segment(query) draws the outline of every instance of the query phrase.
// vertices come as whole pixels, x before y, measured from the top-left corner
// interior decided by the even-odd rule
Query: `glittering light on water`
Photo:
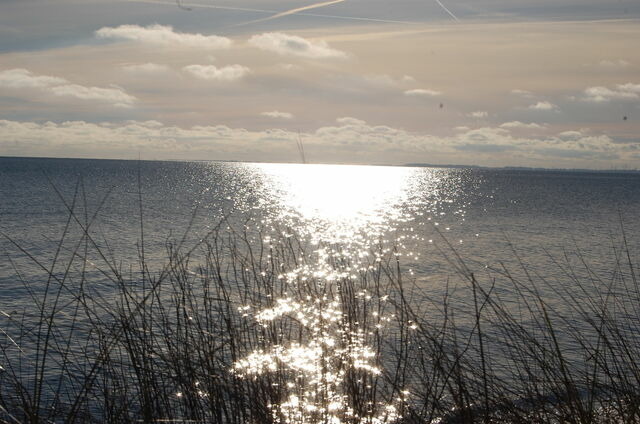
[[[368,231],[378,231],[388,228],[388,223],[402,216],[401,205],[406,199],[418,171],[414,168],[337,165],[263,164],[254,164],[273,198],[268,200],[276,202],[283,212],[297,216],[306,221],[308,228],[321,233],[322,238],[345,239],[364,229]]]
[[[303,299],[285,298],[276,299],[274,306],[257,311],[253,318],[260,323],[270,322],[279,319],[295,320],[308,334],[303,342],[289,342],[272,346],[267,350],[256,350],[235,362],[233,370],[237,375],[247,378],[273,373],[289,377],[285,385],[289,393],[284,401],[271,407],[276,422],[300,424],[360,422],[376,424],[391,423],[400,419],[396,404],[372,404],[366,417],[359,417],[350,405],[344,385],[348,372],[361,372],[375,377],[382,372],[376,364],[376,352],[366,344],[366,332],[355,323],[345,322],[343,305],[337,300],[325,296],[316,298],[309,296]],[[371,302],[372,296],[362,291],[357,296]],[[243,313],[252,308],[247,306],[238,308]],[[378,322],[383,323],[386,317],[376,316]]]
[[[239,316],[253,321],[258,329],[289,328],[287,335],[280,334],[234,362],[232,370],[240,378],[257,379],[272,376],[283,392],[282,398],[270,406],[275,422],[296,424],[389,423],[398,421],[408,392],[398,387],[400,394],[387,401],[375,400],[357,410],[349,396],[350,385],[361,385],[361,391],[384,385],[384,369],[375,340],[399,318],[385,310],[390,295],[384,293],[374,293],[359,285],[363,275],[374,270],[385,258],[418,257],[405,245],[415,234],[411,227],[406,236],[393,232],[414,213],[411,196],[417,192],[428,193],[439,184],[437,175],[413,168],[278,164],[246,164],[252,170],[260,196],[257,208],[273,212],[260,223],[266,227],[275,229],[273,235],[261,235],[259,239],[270,247],[279,240],[295,238],[309,241],[313,251],[299,254],[295,267],[284,269],[274,277],[283,288],[282,294],[258,305],[245,304],[238,308]],[[358,303],[367,316],[351,315],[354,302]],[[409,321],[408,328],[416,330],[417,326]]]

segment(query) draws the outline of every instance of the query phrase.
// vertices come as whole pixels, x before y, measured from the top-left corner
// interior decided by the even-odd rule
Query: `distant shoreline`
[[[463,169],[518,171],[549,172],[597,173],[612,173],[621,174],[640,175],[640,169],[601,169],[579,168],[554,168],[536,167],[508,166],[496,167],[476,165],[452,164],[412,163],[398,164],[365,164],[343,163],[310,163],[310,165],[334,165],[357,166],[381,166],[404,167],[435,168]],[[26,159],[77,160],[106,161],[129,161],[156,162],[195,162],[244,163],[266,163],[301,164],[298,162],[267,162],[242,160],[228,159],[230,160],[218,159],[207,160],[179,159],[134,159],[112,158],[73,158],[59,157],[37,156],[6,156],[0,155],[0,159]]]
[[[517,171],[526,171],[563,172],[578,172],[601,173],[613,173],[636,174],[640,174],[640,169],[600,169],[578,168],[555,168],[533,167],[524,167],[512,166],[494,167],[474,165],[462,165],[450,164],[444,165],[420,163],[408,163],[401,166],[412,167],[443,168],[466,169],[498,170]]]

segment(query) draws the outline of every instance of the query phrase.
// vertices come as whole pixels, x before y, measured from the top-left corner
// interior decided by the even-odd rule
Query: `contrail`
[[[270,14],[277,13],[277,11],[260,9],[250,8],[245,8],[226,6],[219,6],[208,4],[189,3],[184,1],[180,3],[187,7],[194,7],[216,9],[224,10],[241,11],[249,12],[266,13]],[[122,0],[123,2],[138,3],[157,4],[171,6],[175,6],[175,4],[167,1],[157,0]]]
[[[315,3],[310,5],[292,9],[282,12],[274,14],[274,15],[259,19],[240,24],[238,25],[245,25],[267,21],[291,15],[295,14],[299,14],[305,11],[323,7],[343,2],[347,0],[332,0],[330,1]]]
[[[344,16],[297,12],[296,12],[297,15],[321,18],[371,22],[417,25],[421,24],[420,22],[382,19],[364,17]],[[290,11],[285,12],[281,12],[270,10],[251,8],[244,8],[228,6],[219,6],[215,5],[181,1],[181,3],[184,7],[201,8],[249,12],[277,15],[283,13],[291,14]],[[124,2],[157,4],[175,7],[175,3],[159,0],[121,0]],[[335,0],[327,3],[339,2]],[[273,17],[268,17],[264,19],[270,19]],[[308,5],[304,10],[308,10]],[[342,2],[347,0],[338,0]]]
[[[439,0],[435,0],[441,8],[447,12],[456,22],[459,22],[459,19]]]
[[[347,0],[333,0],[317,3],[310,5],[293,9],[273,15],[264,19],[265,20],[269,19],[273,19],[290,15],[309,10],[327,6],[343,2]]]

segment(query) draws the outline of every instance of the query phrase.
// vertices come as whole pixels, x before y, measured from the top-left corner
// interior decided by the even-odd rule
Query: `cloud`
[[[544,129],[544,126],[536,123],[526,123],[519,121],[510,121],[512,122],[507,122],[500,125],[500,128],[510,129],[514,128],[529,129]]]
[[[579,99],[585,102],[598,103],[605,103],[614,100],[633,100],[640,99],[640,84],[627,83],[625,84],[619,84],[613,89],[601,86],[588,87],[584,90],[583,95],[584,96]]]
[[[291,119],[295,116],[294,115],[288,112],[283,112],[275,110],[274,111],[264,112],[261,113],[262,116],[264,116],[276,119]]]
[[[453,147],[458,150],[491,155],[503,153],[511,155],[515,154],[517,158],[526,158],[525,163],[541,162],[548,166],[549,161],[561,164],[566,167],[596,167],[599,160],[599,166],[611,166],[610,161],[621,160],[629,160],[628,148],[630,144],[624,146],[615,143],[613,139],[606,135],[598,135],[592,136],[579,131],[565,132],[561,133],[556,136],[532,137],[514,136],[504,129],[487,127],[468,131],[458,135],[457,139],[451,141]]]
[[[638,94],[640,94],[640,84],[628,83],[624,84],[617,85],[617,88],[622,91],[631,92]]]
[[[366,162],[375,157],[402,163],[421,161],[448,163],[452,161],[481,164],[509,164],[531,166],[603,167],[632,160],[632,155],[637,153],[637,141],[615,141],[606,135],[590,135],[587,130],[564,132],[554,136],[531,137],[517,136],[502,128],[486,127],[473,129],[461,128],[454,135],[442,136],[412,132],[385,125],[374,125],[353,117],[338,118],[335,125],[326,126],[304,133],[305,148],[311,158],[324,158],[342,161]],[[135,157],[140,150],[159,158],[225,159],[272,160],[287,158],[298,160],[295,145],[298,136],[297,132],[278,129],[256,131],[243,128],[232,128],[224,125],[183,127],[165,125],[156,121],[129,121],[118,123],[94,123],[79,121],[38,123],[0,120],[0,149],[11,154],[80,156],[89,157]],[[467,152],[469,156],[462,156],[460,152]]]
[[[511,94],[519,96],[526,98],[532,98],[535,96],[534,95],[531,91],[519,89],[512,89],[510,92]]]
[[[396,78],[390,75],[386,74],[368,74],[363,76],[364,81],[370,84],[375,86],[388,87],[395,87],[403,85],[409,83],[415,82],[415,78],[405,75],[400,78]]]
[[[264,34],[251,36],[248,43],[262,50],[274,52],[281,55],[288,55],[314,59],[333,58],[345,58],[347,54],[339,50],[331,48],[325,41],[312,41],[298,36],[281,33],[262,33]]]
[[[131,107],[136,100],[135,97],[125,92],[122,88],[115,86],[105,88],[101,87],[85,86],[72,83],[63,78],[43,75],[36,75],[25,69],[13,69],[0,72],[0,87],[16,88],[34,88],[61,97],[69,97],[83,100],[98,101],[105,102],[117,107]]]
[[[19,68],[15,69],[11,69],[0,72],[0,86],[11,88],[43,88],[67,83],[68,81],[62,78],[51,76],[35,75],[26,69]]]
[[[595,65],[598,68],[604,70],[617,70],[626,68],[632,65],[628,61],[620,59],[615,60],[602,60]]]
[[[558,134],[558,137],[563,140],[571,140],[575,141],[580,139],[584,137],[586,135],[581,131],[569,130],[571,131],[565,131]]]
[[[219,68],[213,65],[199,65],[195,64],[186,66],[182,69],[185,71],[200,79],[218,81],[233,81],[238,80],[250,73],[250,69],[244,66],[236,64]]]
[[[481,153],[494,153],[503,152],[515,149],[515,146],[513,146],[502,144],[493,144],[489,143],[483,144],[467,143],[469,144],[459,144],[454,147],[457,149],[463,151]]]
[[[533,110],[544,111],[557,110],[558,106],[548,101],[538,101],[538,102],[529,106],[528,109]]]
[[[98,38],[133,41],[158,45],[191,47],[207,49],[222,49],[229,48],[232,43],[230,38],[213,35],[208,36],[197,33],[185,33],[175,32],[171,26],[165,26],[156,24],[145,27],[134,25],[123,25],[116,27],[104,27],[96,31],[95,34]]]
[[[224,125],[183,127],[165,125],[157,121],[128,121],[120,123],[93,123],[84,121],[48,122],[41,123],[0,120],[0,149],[10,151],[20,147],[19,152],[30,155],[55,154],[64,156],[87,157],[134,157],[138,151],[150,152],[164,158],[175,158],[185,154],[194,159],[202,159],[202,154],[207,153],[211,159],[221,154],[240,155],[250,148],[257,154],[268,153],[270,149],[281,146],[281,151],[289,151],[298,134],[281,130],[251,131],[240,128],[231,128]]]
[[[442,93],[438,91],[429,89],[410,89],[412,90],[407,90],[403,93],[407,96],[422,96],[429,97],[440,96]]]
[[[366,121],[351,117],[342,117],[336,119],[336,122],[343,125],[349,125],[362,126],[366,125]]]
[[[488,116],[488,112],[486,111],[475,111],[470,113],[469,112],[468,116],[474,118],[478,119],[487,118]]]
[[[81,86],[77,84],[67,84],[65,85],[51,87],[51,92],[58,96],[64,96],[71,97],[83,100],[95,100],[110,103],[117,107],[131,107],[136,98],[128,94],[118,87],[106,88]]]
[[[143,64],[133,64],[123,65],[122,68],[126,72],[138,74],[157,74],[166,72],[171,69],[166,65],[159,64],[153,63],[145,63]]]
[[[286,63],[278,65],[279,68],[285,71],[293,71],[302,69],[302,67],[298,65],[289,63]]]

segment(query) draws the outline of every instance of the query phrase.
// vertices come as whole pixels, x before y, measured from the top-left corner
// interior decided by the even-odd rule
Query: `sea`
[[[331,264],[348,262],[354,274],[379,251],[394,254],[413,297],[437,304],[438,299],[460,300],[468,309],[470,276],[515,310],[522,306],[523,291],[534,294],[561,313],[568,295],[572,304],[597,300],[620,275],[621,263],[637,266],[640,252],[640,172],[542,170],[309,164],[288,164],[193,161],[147,161],[0,157],[0,323],[4,346],[10,346],[11,317],[21,316],[23,320],[38,319],[37,306],[55,275],[58,279],[82,277],[89,287],[107,298],[114,285],[113,272],[136,274],[142,261],[148,276],[162,273],[170,255],[178,249],[194,253],[187,266],[196,274],[201,267],[200,247],[213,236],[220,238],[230,234],[247,242],[240,249],[260,249],[276,238],[293,241],[288,245],[315,252],[314,260],[305,263],[292,278],[303,281],[309,278],[341,278],[346,275],[332,276]],[[571,329],[585,325],[589,332],[587,323],[575,322]],[[60,316],[64,319],[64,307],[59,305]],[[573,311],[566,310],[569,323]]]
[[[452,272],[442,254],[453,250],[473,272],[509,265],[525,267],[547,278],[562,281],[565,270],[561,265],[578,258],[604,279],[625,241],[632,252],[637,252],[640,241],[640,173],[612,172],[368,166],[307,164],[270,164],[256,163],[20,158],[0,157],[0,252],[0,300],[20,303],[15,276],[36,277],[53,259],[66,226],[76,228],[83,221],[97,246],[107,247],[118,263],[135,264],[143,245],[146,259],[161,264],[166,257],[168,241],[196,244],[223,220],[263,228],[285,228],[297,237],[347,246],[353,254],[363,253],[382,239],[399,238],[404,246],[405,264],[410,265],[416,281],[427,289]]]

